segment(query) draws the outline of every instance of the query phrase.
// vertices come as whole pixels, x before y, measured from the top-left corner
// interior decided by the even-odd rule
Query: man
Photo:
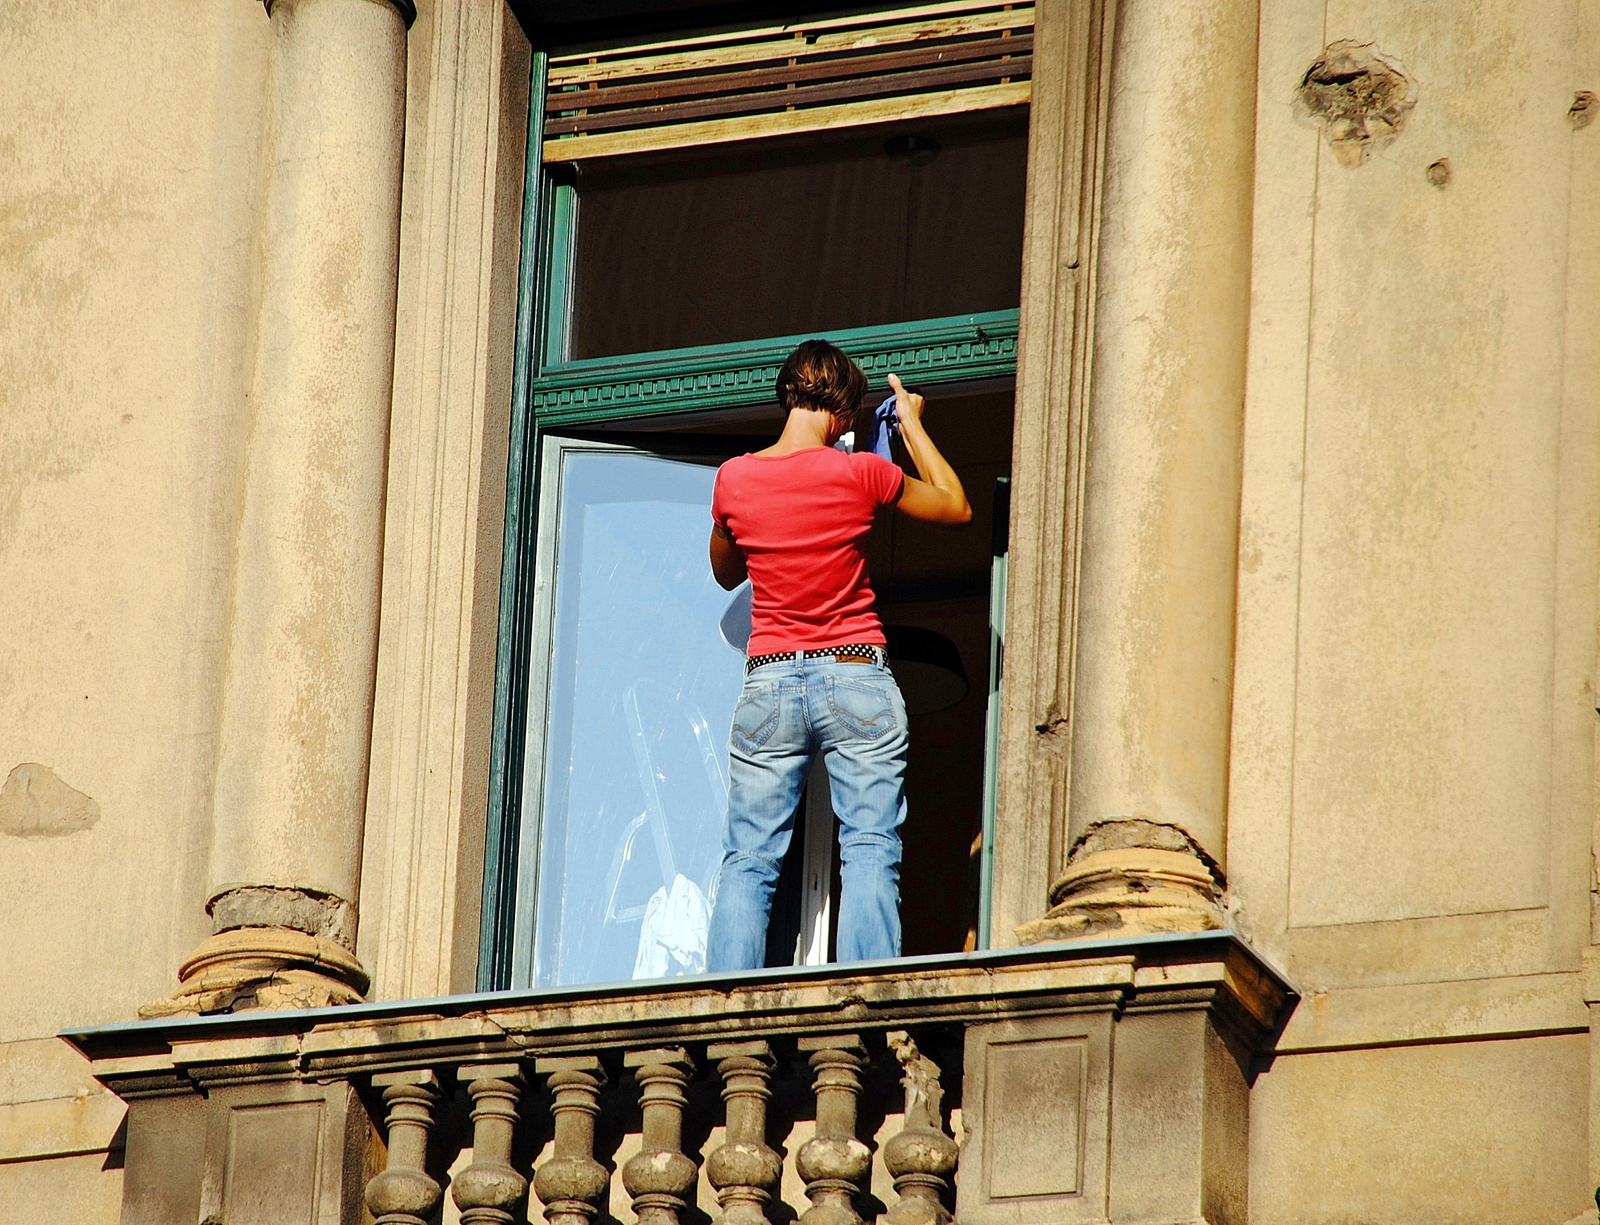
[[[752,586],[752,623],[745,682],[730,732],[730,792],[722,865],[708,940],[708,971],[746,970],[763,965],[772,892],[789,844],[800,794],[815,754],[823,752],[840,829],[841,884],[837,944],[841,962],[895,957],[901,948],[898,883],[908,726],[904,702],[889,668],[866,566],[865,539],[880,508],[891,507],[912,518],[955,525],[969,522],[972,514],[960,482],[922,426],[923,400],[890,375],[900,433],[919,478],[873,453],[843,453],[833,445],[860,422],[867,378],[848,356],[825,340],[806,340],[791,354],[778,376],[777,397],[789,416],[775,445],[725,462],[718,473],[712,507],[711,563],[717,582],[730,591],[748,577]]]

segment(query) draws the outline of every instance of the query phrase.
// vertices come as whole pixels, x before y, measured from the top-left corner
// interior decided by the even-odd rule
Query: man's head
[[[791,353],[779,373],[776,388],[778,400],[785,410],[803,409],[828,412],[835,420],[834,437],[858,428],[863,399],[867,390],[867,379],[859,367],[840,349],[826,340],[812,339],[803,342]]]

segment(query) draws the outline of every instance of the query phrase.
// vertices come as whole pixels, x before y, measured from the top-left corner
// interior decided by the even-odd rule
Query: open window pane
[[[578,173],[571,358],[593,358],[1015,308],[1019,300],[1027,115],[1020,109],[878,129],[865,129],[584,164]]]
[[[701,971],[727,801],[726,733],[743,679],[743,656],[718,631],[730,598],[712,578],[706,548],[715,466],[619,449],[564,449],[551,442],[556,455],[546,469],[560,495],[553,543],[554,587],[550,603],[546,724],[542,747],[530,736],[529,800],[537,806],[538,867],[533,986],[545,986],[659,977]]]

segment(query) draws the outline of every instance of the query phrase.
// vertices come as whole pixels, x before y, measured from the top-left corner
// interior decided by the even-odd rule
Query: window
[[[712,580],[706,554],[712,479],[724,458],[769,444],[782,422],[771,391],[778,367],[799,338],[825,334],[857,358],[880,397],[891,369],[930,394],[929,426],[967,485],[976,523],[960,533],[886,517],[870,542],[873,581],[913,720],[903,881],[907,954],[982,944],[980,833],[993,802],[994,706],[1003,618],[993,593],[1003,565],[1022,234],[1032,9],[1009,4],[948,3],[612,48],[561,49],[538,59],[525,224],[521,335],[506,552],[481,982],[484,988],[569,985],[696,972],[703,964],[704,925],[715,891],[726,796],[726,732],[744,673],[738,602]],[[818,770],[803,802],[773,917],[768,963],[827,960],[835,855],[825,776]]]

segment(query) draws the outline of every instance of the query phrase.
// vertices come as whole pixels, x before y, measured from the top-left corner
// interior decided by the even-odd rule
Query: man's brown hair
[[[849,428],[859,428],[862,402],[867,390],[867,379],[859,366],[840,349],[825,339],[810,339],[801,343],[788,357],[778,375],[776,387],[778,401],[786,411],[797,407],[824,410],[851,423]]]

